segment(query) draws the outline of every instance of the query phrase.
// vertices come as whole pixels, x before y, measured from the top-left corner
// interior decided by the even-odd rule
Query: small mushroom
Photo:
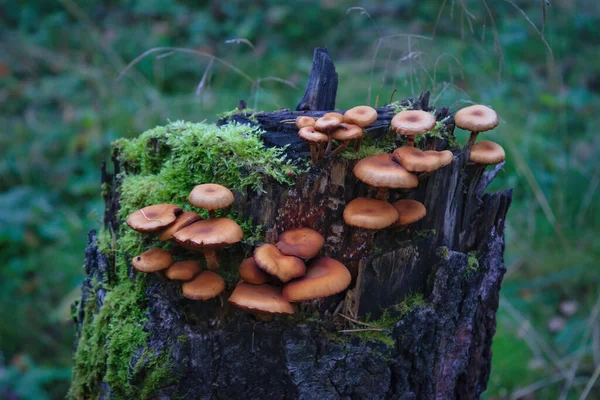
[[[299,130],[305,127],[314,127],[315,125],[316,119],[312,117],[306,116],[300,116],[296,118],[295,123],[296,126]]]
[[[396,201],[393,205],[398,212],[399,216],[398,221],[398,225],[408,225],[413,223],[425,217],[426,215],[426,210],[424,205],[418,201],[409,199],[404,199],[402,200]]]
[[[228,300],[229,302],[239,308],[259,315],[268,314],[295,314],[294,306],[282,296],[280,289],[267,284],[255,285],[244,282],[239,282]]]
[[[178,231],[173,235],[173,239],[179,244],[186,248],[203,252],[208,268],[212,270],[218,269],[219,264],[215,249],[239,242],[243,237],[243,232],[236,222],[227,218],[216,218],[212,219],[197,221]]]
[[[201,271],[201,266],[197,261],[191,260],[182,261],[176,262],[169,267],[165,272],[165,276],[169,279],[174,280],[178,280],[187,281],[193,278],[197,274]]]
[[[304,275],[306,271],[306,267],[304,263],[300,258],[293,256],[288,256],[281,253],[275,245],[269,244],[265,244],[255,249],[254,254],[255,261],[259,268],[271,275],[276,277],[283,282],[287,282],[290,280]]]
[[[322,143],[329,141],[329,136],[323,133],[319,132],[313,127],[304,127],[298,132],[298,136],[303,140],[309,143],[310,150],[311,154],[311,160],[313,165],[317,165],[316,164],[320,156],[317,154],[317,146],[319,146],[318,148],[321,149]],[[321,152],[319,149],[319,153]]]
[[[212,183],[208,183],[195,186],[193,190],[191,191],[188,199],[191,204],[199,208],[202,208],[208,210],[210,218],[215,218],[215,210],[229,207],[234,201],[234,195],[229,189],[221,185]]]
[[[166,227],[175,222],[176,218],[184,211],[179,207],[172,204],[158,204],[145,207],[130,214],[126,220],[127,225],[133,229],[140,232],[152,232]]]
[[[472,145],[470,152],[470,156],[469,160],[477,164],[484,165],[494,165],[499,163],[505,160],[505,152],[503,148],[498,144],[494,142],[485,140],[482,140]]]
[[[471,131],[471,134],[469,138],[468,144],[473,144],[475,141],[478,134],[482,132],[494,129],[498,124],[498,117],[495,111],[490,108],[483,105],[471,105],[473,106],[466,107],[458,111],[454,117],[455,125],[460,128]]]
[[[219,295],[225,288],[225,283],[222,277],[211,271],[202,271],[192,280],[183,284],[182,287],[182,293],[186,298],[194,300],[203,300],[203,301],[211,299]]]
[[[317,131],[325,133],[329,135],[328,143],[324,154],[328,154],[331,150],[332,139],[330,134],[334,131],[339,128],[343,121],[343,115],[335,112],[331,112],[325,114],[317,120],[315,124],[315,128]]]
[[[351,275],[348,269],[341,262],[329,257],[319,257],[311,262],[308,267],[306,275],[289,283],[283,288],[282,293],[284,298],[291,302],[297,302],[327,297],[338,293],[346,289],[351,284]]]
[[[152,248],[133,258],[132,265],[135,269],[141,272],[148,273],[156,272],[162,270],[169,268],[173,263],[174,261],[171,253],[161,248]]]
[[[407,146],[414,147],[414,140],[416,135],[425,133],[431,130],[435,127],[436,121],[435,117],[430,113],[420,110],[406,110],[400,112],[394,116],[391,122],[391,127],[397,134],[401,134],[407,136]]]
[[[305,260],[315,257],[323,247],[324,239],[322,235],[314,230],[309,228],[302,227],[283,232],[279,237],[276,246],[283,255],[294,256]]]
[[[379,154],[361,159],[354,167],[353,172],[356,177],[363,182],[373,187],[378,188],[377,199],[384,199],[387,193],[388,188],[402,189],[410,189],[418,186],[418,178],[393,160],[391,154]]]
[[[166,241],[172,239],[173,234],[179,230],[187,226],[196,221],[202,220],[202,217],[196,213],[192,212],[184,212],[178,216],[174,223],[157,233],[160,241]]]
[[[382,229],[390,226],[396,222],[399,218],[398,211],[391,204],[381,200],[359,197],[348,203],[344,209],[343,215],[345,223],[348,225],[366,229]]]
[[[343,122],[346,123],[356,125],[362,128],[364,128],[372,124],[377,120],[378,116],[377,112],[374,108],[367,106],[356,106],[346,111],[343,116]]]
[[[348,147],[349,143],[353,140],[355,140],[355,145],[354,150],[358,151],[364,135],[363,129],[356,125],[348,124],[344,124],[336,130],[331,134],[330,137],[342,143],[332,152],[330,156],[334,157]]]
[[[239,274],[241,279],[247,282],[252,284],[259,285],[268,282],[268,275],[263,270],[259,268],[254,259],[254,257],[249,257],[242,262],[239,267]]]
[[[408,171],[413,172],[433,172],[450,164],[453,159],[453,154],[450,150],[436,151],[432,150],[424,151],[414,147],[405,146],[396,149],[392,155],[393,159],[401,165]]]

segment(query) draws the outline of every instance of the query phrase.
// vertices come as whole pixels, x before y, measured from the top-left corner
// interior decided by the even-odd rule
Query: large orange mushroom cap
[[[292,302],[298,302],[330,296],[338,293],[346,289],[351,284],[351,275],[347,268],[340,262],[330,257],[319,257],[309,264],[306,275],[301,278],[288,283],[283,289],[282,293],[284,298]]]
[[[355,166],[353,170],[355,176],[362,181],[371,186],[379,188],[413,188],[418,186],[418,178],[394,161],[391,154],[379,154],[361,159]]]
[[[392,205],[397,209],[399,215],[398,222],[399,225],[407,225],[415,222],[425,217],[426,215],[426,210],[424,205],[418,201],[409,199],[404,199],[396,202]]]
[[[222,277],[211,271],[203,271],[197,275],[194,279],[182,285],[182,292],[185,297],[194,300],[209,300],[219,295],[225,289],[225,283]]]
[[[193,190],[190,192],[189,201],[194,206],[211,211],[228,207],[234,202],[234,194],[227,188],[221,185],[212,183],[196,185]]]
[[[364,128],[372,124],[377,120],[378,116],[377,112],[374,108],[367,106],[356,106],[346,111],[343,116],[343,122],[355,125]]]
[[[466,107],[458,111],[454,117],[455,125],[460,128],[474,132],[482,132],[490,130],[494,128],[498,125],[498,117],[495,111],[490,108],[483,105],[471,105],[473,106]]]
[[[132,262],[132,266],[140,272],[150,273],[166,269],[173,264],[174,261],[171,253],[161,248],[152,248],[133,258]]]
[[[197,221],[202,220],[202,217],[196,213],[192,212],[184,212],[178,216],[174,223],[159,232],[158,235],[159,240],[164,241],[170,240],[174,233],[187,226]]]
[[[317,131],[326,133],[330,133],[337,129],[341,125],[343,121],[343,115],[335,112],[331,112],[323,115],[322,117],[318,118],[314,126]]]
[[[239,242],[243,237],[243,232],[236,222],[227,218],[214,218],[216,219],[203,220],[197,221],[180,230],[173,234],[173,238],[178,243],[187,248],[196,249],[212,248],[225,246]]]
[[[382,229],[392,225],[398,220],[398,212],[391,204],[381,200],[359,197],[347,204],[344,210],[343,215],[345,223],[349,225],[367,229]]]
[[[152,232],[168,226],[173,223],[176,219],[183,211],[180,207],[172,204],[158,204],[145,207],[130,214],[126,220],[127,225],[133,229],[140,232]]]
[[[296,118],[295,123],[296,126],[299,130],[305,127],[314,127],[316,120],[315,118],[307,116],[300,116]]]
[[[284,255],[295,256],[305,260],[316,256],[324,245],[324,239],[322,235],[313,229],[301,227],[301,228],[291,229],[282,233],[279,237],[276,246]]]
[[[239,282],[228,300],[230,303],[246,311],[263,313],[278,314],[294,314],[295,310],[291,303],[283,297],[280,289],[271,286],[267,284],[254,285],[244,282]]]
[[[255,261],[254,257],[249,257],[242,262],[239,267],[239,274],[241,279],[247,282],[252,284],[259,285],[268,282],[268,276],[266,272],[259,268]]]
[[[197,261],[193,260],[186,260],[177,262],[171,265],[165,272],[166,277],[171,280],[179,280],[186,281],[191,279],[197,274],[201,271],[201,266]]]
[[[393,117],[391,123],[391,127],[396,133],[404,135],[413,136],[425,133],[431,130],[435,127],[436,121],[435,117],[430,113],[420,110],[406,110],[400,112]]]
[[[318,131],[312,126],[308,126],[300,129],[297,135],[303,140],[310,143],[320,143],[327,142],[329,138],[326,134]]]
[[[392,155],[394,160],[404,167],[407,171],[414,172],[433,172],[451,163],[453,159],[453,153],[447,150],[439,151],[427,150],[429,151],[423,151],[417,148],[408,146],[405,146],[395,149]]]
[[[349,141],[355,139],[362,139],[364,135],[364,131],[361,127],[357,125],[343,123],[339,128],[332,132],[331,137],[338,141]]]
[[[478,164],[487,165],[494,165],[499,163],[505,160],[505,152],[503,148],[498,144],[494,142],[485,140],[482,140],[472,145],[470,152],[470,161]]]
[[[300,258],[293,256],[288,256],[281,253],[275,245],[269,244],[265,244],[255,249],[254,254],[254,258],[257,265],[264,271],[276,277],[283,282],[287,282],[291,279],[305,275],[306,267],[304,263]]]

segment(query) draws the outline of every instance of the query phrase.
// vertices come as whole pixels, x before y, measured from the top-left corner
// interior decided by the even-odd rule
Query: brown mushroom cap
[[[225,288],[225,282],[221,276],[211,271],[202,271],[192,280],[183,284],[182,287],[182,293],[186,298],[194,300],[209,300],[219,295]]]
[[[158,236],[159,240],[164,241],[170,240],[175,232],[199,220],[202,220],[202,217],[196,213],[192,212],[184,212],[178,216],[174,223],[170,225],[166,228],[158,232]]]
[[[189,201],[194,206],[205,209],[210,211],[225,208],[229,206],[233,203],[234,199],[233,193],[227,188],[221,185],[212,183],[196,185],[193,190],[190,192]]]
[[[457,112],[454,118],[456,126],[460,128],[474,132],[482,132],[490,130],[494,128],[498,125],[498,117],[495,111],[490,108],[483,105],[474,105],[462,109]]]
[[[295,123],[295,124],[298,129],[301,129],[305,127],[314,127],[316,120],[315,118],[307,116],[300,116],[296,118]]]
[[[195,275],[201,271],[201,266],[197,261],[191,260],[187,260],[185,261],[180,261],[173,264],[166,270],[165,274],[168,279],[175,280],[181,280],[186,281],[192,279]]]
[[[399,215],[398,222],[399,225],[407,225],[417,221],[421,219],[426,216],[426,211],[425,206],[421,203],[415,200],[404,199],[402,200],[396,201],[393,205],[398,212]]]
[[[343,115],[335,112],[325,114],[317,120],[314,127],[317,131],[322,132],[328,133],[332,132],[338,128],[342,124],[343,120]]]
[[[342,125],[331,134],[332,138],[339,141],[349,141],[355,139],[359,139],[363,137],[364,133],[363,129],[359,126],[345,123]]]
[[[228,300],[230,303],[244,310],[255,312],[259,312],[275,314],[294,314],[294,308],[282,295],[280,289],[271,286],[267,284],[254,285],[244,282],[239,282]]]
[[[127,225],[133,229],[140,232],[152,232],[168,226],[173,223],[176,219],[183,211],[180,207],[172,204],[158,204],[145,207],[130,214],[126,220]]]
[[[257,265],[264,271],[276,277],[283,282],[287,282],[291,279],[305,275],[306,267],[304,263],[300,258],[293,256],[288,256],[281,253],[275,245],[269,244],[265,244],[255,249],[254,254],[254,258]]]
[[[152,248],[133,258],[132,262],[132,266],[139,271],[147,273],[151,273],[165,269],[172,265],[174,261],[171,253],[161,248]]]
[[[197,221],[178,231],[173,235],[173,239],[178,243],[187,248],[192,249],[215,248],[232,244],[239,242],[243,237],[243,232],[236,222],[227,218],[216,218],[214,219]]]
[[[320,143],[327,142],[329,138],[325,133],[319,132],[313,127],[304,127],[299,130],[298,135],[301,139],[310,143]]]
[[[378,116],[377,112],[374,108],[367,106],[356,106],[346,111],[343,116],[343,119],[345,123],[353,124],[358,126],[364,128],[372,124],[377,120]]]
[[[239,267],[239,272],[240,278],[247,282],[252,284],[259,285],[268,282],[268,276],[263,270],[259,268],[254,259],[254,257],[249,257],[242,262]]]
[[[306,275],[287,284],[283,289],[282,293],[284,298],[292,302],[298,302],[330,296],[338,293],[346,289],[349,285],[351,281],[351,275],[348,269],[340,262],[330,257],[319,257],[309,264]]]
[[[445,150],[440,152],[431,150],[427,151],[423,151],[414,147],[405,146],[396,149],[392,155],[394,160],[403,166],[407,170],[413,172],[433,172],[451,163],[453,159],[453,155],[451,151]]]
[[[367,229],[383,229],[395,223],[398,219],[398,212],[391,204],[381,200],[359,197],[347,204],[344,210],[343,215],[345,223],[349,225]]]
[[[485,140],[482,140],[472,145],[470,153],[470,161],[478,164],[487,165],[494,165],[499,163],[505,160],[505,152],[503,148],[498,144],[494,142]]]
[[[413,174],[409,172],[393,160],[391,154],[379,154],[361,159],[355,166],[353,170],[354,174],[357,178],[371,186],[381,188],[413,188],[418,186],[418,178]]]
[[[324,239],[322,235],[316,231],[309,228],[302,227],[283,232],[279,237],[276,246],[283,255],[294,256],[304,259],[309,259],[316,256],[321,249],[324,243]]]
[[[433,129],[436,123],[435,117],[430,113],[420,110],[406,110],[400,112],[394,116],[391,122],[391,127],[396,133],[406,135],[417,135],[425,133]]]

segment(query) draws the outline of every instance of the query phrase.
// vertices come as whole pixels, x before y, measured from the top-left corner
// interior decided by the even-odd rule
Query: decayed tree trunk
[[[146,282],[148,313],[143,327],[148,334],[145,348],[160,352],[168,349],[167,367],[172,377],[152,390],[151,398],[254,399],[477,399],[486,387],[490,370],[492,338],[495,330],[498,295],[503,274],[504,222],[511,199],[511,190],[489,194],[484,191],[502,166],[487,170],[468,165],[468,150],[455,148],[453,164],[428,176],[421,176],[418,188],[409,192],[390,190],[389,201],[410,197],[426,204],[427,217],[406,228],[391,228],[374,232],[346,227],[342,215],[345,204],[370,190],[352,175],[353,162],[342,158],[328,159],[297,178],[293,187],[265,181],[266,193],[252,193],[237,199],[233,210],[268,228],[267,242],[285,229],[300,226],[312,227],[326,236],[324,253],[347,264],[356,279],[350,292],[301,306],[302,317],[280,317],[266,323],[217,301],[202,303],[183,299],[178,285],[154,273]],[[293,125],[279,122],[300,115],[319,115],[326,111],[313,109],[319,104],[330,104],[337,88],[337,73],[325,51],[317,50],[310,81],[332,82],[327,93],[311,93],[317,86],[310,84],[298,110],[233,116],[237,121],[260,125],[265,130],[264,141],[269,146],[288,146],[289,157],[308,157],[308,147],[298,139]],[[97,313],[103,306],[104,293],[111,286],[111,260],[98,250],[97,239],[92,232],[86,255],[86,280],[76,318],[80,333],[91,319],[85,313]],[[119,200],[116,162],[114,175],[102,173],[107,187],[105,225],[116,233]],[[139,355],[130,361],[132,386],[148,384],[140,378],[158,366],[142,362]],[[378,109],[380,118],[367,132],[376,137],[388,132],[391,108]],[[116,397],[121,391],[101,378],[94,395],[104,398]],[[428,93],[409,103],[415,108],[430,110]],[[425,144],[431,148],[448,148],[447,140],[435,138]],[[373,329],[373,325],[385,329],[366,337],[360,329]],[[232,248],[230,259],[241,262],[241,252]],[[368,316],[371,326],[350,323],[346,317],[365,322]],[[84,307],[93,291],[96,308]],[[439,121],[449,114],[446,108],[436,111]],[[453,132],[452,117],[445,119],[447,131]],[[78,376],[79,385],[87,376]]]

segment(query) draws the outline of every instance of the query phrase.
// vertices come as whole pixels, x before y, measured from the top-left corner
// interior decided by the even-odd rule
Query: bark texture
[[[359,196],[368,195],[370,188],[352,176],[353,161],[342,158],[326,159],[298,178],[292,187],[265,181],[266,192],[237,195],[233,211],[253,219],[255,223],[268,227],[266,242],[288,228],[308,226],[322,233],[327,240],[322,254],[336,258],[349,267],[356,279],[350,291],[319,302],[301,304],[297,317],[283,317],[264,322],[228,306],[226,301],[194,302],[181,297],[180,286],[154,273],[146,279],[147,317],[143,328],[149,334],[146,348],[158,353],[169,351],[170,378],[151,393],[151,398],[238,399],[476,399],[485,390],[490,372],[492,338],[495,332],[498,297],[503,273],[504,225],[512,194],[510,190],[485,194],[486,187],[502,167],[487,170],[468,164],[468,149],[453,148],[454,163],[432,174],[420,176],[419,188],[411,191],[390,190],[388,201],[411,197],[426,204],[427,217],[406,228],[394,227],[375,232],[346,227],[341,216],[346,203]],[[105,291],[111,280],[111,262],[99,249],[93,232],[86,253],[86,280],[75,320],[83,330],[87,313],[101,310]],[[233,116],[236,121],[260,125],[265,130],[264,141],[269,146],[287,146],[291,158],[308,157],[308,145],[298,140],[294,126],[280,121],[300,115],[319,115],[327,110],[302,112],[284,111]],[[117,232],[118,179],[104,172],[103,177],[107,186],[105,225],[109,230]],[[374,137],[387,133],[392,115],[390,106],[378,109],[379,119],[367,132]],[[129,363],[136,368],[129,379],[132,386],[143,384],[139,377],[156,366],[134,357]],[[351,324],[340,314],[372,322],[383,330],[366,333],[355,330],[369,327]],[[116,397],[119,390],[103,381],[96,390],[100,398]],[[428,94],[405,102],[415,108],[430,110]],[[235,247],[227,251],[228,262],[239,265],[244,253]],[[449,148],[447,139],[431,138],[425,143],[428,148]],[[92,309],[84,307],[92,290],[97,304]],[[452,117],[444,120],[450,135],[454,127]],[[448,116],[447,108],[437,110],[439,120]],[[334,100],[337,82],[328,89]],[[301,104],[315,104],[306,95]],[[421,301],[409,302],[417,293]],[[322,54],[315,51],[315,64]]]

